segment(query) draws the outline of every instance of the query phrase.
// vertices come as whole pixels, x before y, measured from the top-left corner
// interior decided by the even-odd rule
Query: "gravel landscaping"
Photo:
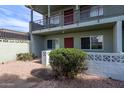
[[[52,76],[51,71],[50,69],[46,69],[45,66],[42,65],[36,61],[32,61],[34,62],[13,62],[2,64],[0,64],[0,87],[3,88],[59,88],[57,87],[62,88],[124,88],[124,81],[120,81],[109,79],[104,78],[96,76],[84,74],[79,74],[77,78],[73,79],[70,80],[66,79],[57,80]]]

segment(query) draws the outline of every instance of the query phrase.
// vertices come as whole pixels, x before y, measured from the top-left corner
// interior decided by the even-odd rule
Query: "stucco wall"
[[[87,50],[89,53],[89,51],[102,52],[113,52],[113,33],[112,29],[100,29],[102,30],[89,31],[85,31],[74,33],[65,34],[51,35],[45,37],[44,48],[45,49],[47,49],[46,45],[48,45],[46,43],[47,39],[51,39],[58,38],[59,40],[59,44],[60,48],[63,48],[64,46],[64,38],[69,37],[73,37],[74,39],[74,48],[82,49],[81,48],[81,39],[80,38],[84,36],[100,35],[103,35],[104,39],[103,42],[104,40],[103,48],[104,46],[104,49],[99,51],[97,50]]]
[[[99,61],[95,62],[93,60],[92,62],[88,62],[88,68],[87,73],[96,75],[109,78],[109,77],[113,79],[122,80],[124,80],[124,73],[123,75],[124,67],[124,63],[114,62],[97,62]]]
[[[3,43],[3,39],[0,39],[1,40],[2,40],[2,42],[0,42],[0,62],[4,62],[16,60],[16,54],[21,53],[25,53],[29,52],[29,41],[21,41],[21,42],[18,40],[8,40],[8,42],[4,42]]]
[[[104,5],[103,8],[104,16],[110,16],[122,14],[124,13],[124,5]]]
[[[44,49],[44,37],[37,35],[32,35],[31,38],[31,49],[32,53],[36,55],[38,57],[40,57],[42,49],[43,51]]]

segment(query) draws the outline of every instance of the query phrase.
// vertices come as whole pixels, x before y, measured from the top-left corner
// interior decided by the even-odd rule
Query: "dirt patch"
[[[31,62],[14,62],[2,64],[0,64],[0,87],[4,88],[8,87],[9,88],[13,87],[14,88],[47,88],[59,88],[57,87],[64,88],[114,88],[118,87],[120,88],[124,88],[124,81],[120,81],[109,79],[104,78],[96,76],[91,75],[83,74],[78,75],[78,77],[74,79],[68,79],[56,80],[53,76],[51,69],[45,68],[45,66],[41,65],[38,61],[35,61]]]

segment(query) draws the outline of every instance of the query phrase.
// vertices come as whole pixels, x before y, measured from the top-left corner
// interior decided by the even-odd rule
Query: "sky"
[[[30,9],[29,9],[22,5],[0,5],[0,28],[4,28],[23,32],[28,32],[29,30],[30,13]],[[34,12],[34,20],[37,20],[42,18],[42,15],[38,13]]]

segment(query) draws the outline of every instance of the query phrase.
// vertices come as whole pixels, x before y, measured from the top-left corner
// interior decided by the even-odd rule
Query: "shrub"
[[[20,53],[15,56],[17,56],[17,60],[23,61],[32,60],[33,60],[33,57],[34,55],[30,53]]]
[[[87,54],[83,51],[78,49],[72,48],[62,48],[58,49],[51,51],[49,55],[50,57],[50,64],[52,68],[53,72],[54,72],[56,77],[60,77],[63,76],[69,78],[74,78],[76,75],[84,70],[86,66],[86,63],[84,62],[86,55]]]

